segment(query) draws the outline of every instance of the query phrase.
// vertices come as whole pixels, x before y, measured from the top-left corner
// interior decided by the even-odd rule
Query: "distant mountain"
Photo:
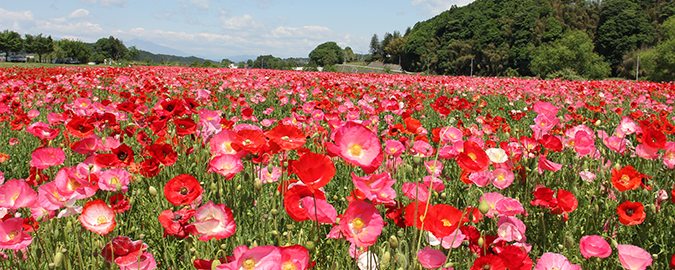
[[[179,63],[185,65],[189,65],[195,61],[199,61],[201,63],[208,61],[212,62],[216,64],[221,64],[218,62],[194,56],[188,56],[188,57],[172,55],[162,54],[155,54],[144,50],[140,50],[140,54],[138,58],[140,61],[144,61],[148,58],[155,63],[163,63],[174,62]]]
[[[190,54],[183,52],[179,50],[160,45],[154,43],[149,41],[134,39],[125,42],[126,47],[135,46],[137,49],[142,50],[156,54],[172,55],[179,56],[187,57],[191,56]]]
[[[257,59],[258,56],[252,55],[238,55],[234,56],[226,57],[226,59],[228,59],[233,62],[237,63],[243,61],[245,61],[244,62],[250,59],[253,60]]]

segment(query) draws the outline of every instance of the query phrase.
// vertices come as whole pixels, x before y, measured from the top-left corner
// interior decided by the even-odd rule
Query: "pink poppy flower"
[[[626,139],[621,137],[616,136],[612,136],[604,139],[603,140],[604,145],[608,147],[610,149],[619,153],[623,153],[626,149]]]
[[[614,135],[620,137],[624,137],[628,135],[638,132],[642,132],[640,126],[635,123],[632,119],[626,116],[622,116],[622,119],[619,125],[615,131]]]
[[[499,237],[497,240],[503,240],[501,241],[511,242],[515,241],[520,242],[525,242],[526,240],[525,234],[526,230],[526,225],[522,221],[515,217],[505,216],[500,216],[497,226],[498,226],[497,232]]]
[[[219,155],[215,157],[210,161],[209,166],[208,173],[215,172],[223,176],[228,180],[231,179],[239,172],[243,169],[243,163],[240,159],[233,155],[226,154],[224,155]]]
[[[239,158],[243,157],[245,155],[245,151],[242,147],[236,148],[238,149],[233,148],[233,144],[237,144],[240,140],[235,132],[226,129],[219,132],[212,137],[209,143],[212,155],[233,155]]]
[[[560,121],[561,120],[554,115],[540,114],[534,119],[536,125],[530,125],[530,127],[534,133],[533,137],[536,139],[541,139],[544,135],[549,133],[555,126],[559,124]]]
[[[561,169],[562,168],[562,164],[555,163],[551,161],[547,160],[545,156],[540,156],[539,158],[538,167],[538,171],[541,175],[542,174],[544,170],[553,171],[557,171]]]
[[[578,173],[582,180],[589,182],[591,182],[596,179],[596,175],[593,173],[589,171],[583,171]]]
[[[472,182],[476,184],[477,186],[481,187],[486,186],[486,185],[491,183],[491,179],[495,178],[494,177],[494,174],[492,172],[488,171],[480,171],[482,172],[471,173],[468,178]]]
[[[485,215],[489,217],[493,217],[498,213],[496,207],[497,202],[505,198],[503,195],[497,192],[493,192],[491,193],[487,193],[483,194],[479,200],[479,203],[483,201],[484,201],[488,204],[489,208],[488,212]]]
[[[19,143],[19,140],[16,138],[11,138],[9,141],[9,145],[12,146],[13,146]]]
[[[39,111],[35,109],[31,109],[27,114],[28,118],[33,119],[39,116],[40,114],[40,112]]]
[[[352,172],[352,179],[354,184],[356,188],[363,192],[366,198],[376,203],[391,203],[396,196],[396,192],[392,187],[396,180],[391,178],[388,172],[384,172],[379,174],[375,174],[363,177],[358,177]]]
[[[0,223],[0,249],[4,249],[21,250],[25,249],[28,245],[32,243],[32,239],[30,235],[24,232],[23,226],[23,218],[10,218]]]
[[[85,155],[90,155],[102,148],[102,143],[100,139],[95,133],[85,138],[72,144],[71,148],[74,152]]]
[[[563,255],[555,253],[549,253],[544,253],[537,261],[537,263],[533,270],[549,270],[553,269],[564,270],[581,270],[581,267],[578,265],[570,263],[567,258]]]
[[[429,157],[433,156],[434,150],[432,146],[428,143],[422,140],[419,140],[415,141],[411,149],[410,148],[410,153],[413,155],[417,155],[421,157]]]
[[[493,176],[492,184],[499,189],[504,189],[511,185],[514,180],[514,175],[512,171],[508,169],[503,168],[499,168],[491,172]]]
[[[404,195],[405,196],[412,200],[418,200],[423,202],[427,202],[430,198],[429,187],[422,183],[403,183],[402,188]]]
[[[619,259],[623,267],[628,270],[643,270],[652,264],[652,256],[648,252],[641,248],[636,246],[630,245],[617,245]]]
[[[279,178],[281,175],[281,169],[280,167],[272,166],[272,170],[270,172],[268,166],[264,166],[258,170],[259,174],[262,176],[261,179],[263,183],[266,183],[277,182]]]
[[[446,256],[444,255],[442,251],[434,249],[430,247],[425,247],[425,248],[417,252],[417,257],[419,261],[422,266],[428,269],[435,269],[440,267],[444,264],[446,260]]]
[[[525,211],[521,203],[516,199],[511,198],[507,197],[504,197],[504,198],[496,202],[495,207],[498,213],[508,216],[513,216],[519,214],[526,212]]]
[[[325,223],[332,224],[336,222],[337,212],[335,208],[329,203],[325,200],[311,197],[308,196],[301,199],[301,203],[307,214],[307,215],[311,220],[316,221],[318,220],[319,223]]]
[[[281,255],[280,262],[280,269],[304,270],[309,268],[309,262],[310,260],[308,250],[302,246],[298,245],[291,246],[286,246],[278,247]]]
[[[140,256],[137,261],[125,266],[120,266],[121,270],[153,270],[157,269],[157,263],[153,255],[149,252],[145,252],[140,255]]]
[[[436,191],[437,192],[441,192],[445,190],[445,186],[443,182],[440,178],[433,176],[424,176],[422,180],[425,185],[432,188],[432,190]]]
[[[200,233],[199,240],[203,241],[207,241],[213,238],[222,239],[229,237],[236,231],[236,225],[233,216],[232,210],[223,204],[216,205],[211,201],[198,208],[194,216],[197,222],[191,223],[188,227],[188,231],[195,231],[197,235]]]
[[[560,108],[548,102],[538,101],[533,106],[533,111],[534,111],[539,114],[550,116],[554,116],[559,112]]]
[[[236,260],[234,264],[232,269],[280,269],[281,254],[279,248],[274,246],[258,246],[245,251],[237,257],[235,253]]]
[[[580,251],[585,258],[593,257],[606,258],[611,255],[612,251],[610,246],[605,239],[600,236],[596,235],[585,235],[580,240]]]
[[[94,195],[99,188],[98,185],[92,185],[89,179],[96,180],[97,176],[92,174],[93,175],[84,175],[80,176],[77,172],[77,167],[74,171],[72,168],[63,168],[58,171],[54,181],[59,192],[59,196],[64,197],[70,197],[74,192],[77,199],[82,199],[90,197]]]
[[[60,129],[51,129],[48,124],[41,122],[36,122],[31,124],[26,128],[26,132],[31,134],[43,140],[52,140],[57,136],[59,135],[60,131]]]
[[[388,155],[391,156],[398,157],[402,154],[405,149],[403,145],[400,141],[390,139],[385,142],[384,152]]]
[[[439,133],[440,141],[441,144],[449,144],[447,143],[453,144],[457,142],[462,141],[463,135],[462,131],[455,127],[442,127]]]
[[[635,149],[635,153],[640,157],[644,158],[645,159],[656,159],[659,155],[658,151],[659,149],[651,147],[645,144],[639,144]]]
[[[439,177],[444,167],[443,163],[437,160],[430,160],[424,162],[425,167],[427,170],[432,176]]]
[[[675,168],[675,142],[667,142],[666,145],[665,152],[663,158],[663,163],[671,169]]]
[[[41,148],[35,150],[31,155],[32,160],[29,163],[30,166],[35,167],[39,169],[46,169],[52,166],[61,165],[65,160],[65,154],[63,150],[59,148]]]
[[[0,188],[0,207],[3,207],[15,210],[19,208],[26,207],[32,207],[36,202],[38,198],[38,193],[34,190],[22,179],[11,179],[4,183]]]
[[[130,182],[130,173],[123,169],[110,169],[102,172],[99,178],[98,186],[101,190],[112,191],[117,191],[116,185],[118,184],[122,187],[120,191],[126,193],[128,190],[128,186]]]
[[[106,235],[112,231],[116,225],[115,217],[115,213],[101,198],[96,200],[87,202],[84,207],[81,215],[77,218],[82,224],[85,228],[91,231],[100,235]]]
[[[348,122],[337,130],[334,137],[335,144],[327,142],[326,145],[329,156],[339,156],[348,162],[361,167],[365,173],[369,174],[374,172],[382,164],[383,156],[381,145],[376,133],[362,125],[354,122]]]
[[[354,201],[349,204],[347,209],[340,219],[340,230],[347,240],[358,247],[366,247],[375,244],[377,238],[381,233],[384,226],[384,222],[377,209],[371,204],[361,201]]]

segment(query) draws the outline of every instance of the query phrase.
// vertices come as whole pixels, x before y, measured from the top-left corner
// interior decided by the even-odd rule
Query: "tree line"
[[[35,53],[38,57],[38,62],[51,62],[55,60],[70,58],[76,59],[81,63],[94,62],[101,63],[108,59],[112,61],[120,61],[125,60],[129,61],[137,59],[141,53],[135,46],[125,47],[122,41],[112,36],[98,39],[94,44],[88,44],[79,40],[71,40],[67,39],[53,40],[51,35],[45,36],[41,33],[37,35],[26,34],[22,37],[19,33],[7,29],[0,33],[0,52],[4,52],[6,57],[13,53],[18,54],[23,52],[28,53]]]
[[[633,78],[638,77],[658,81],[675,79],[675,61],[669,61],[667,56],[675,54],[675,24],[672,17],[675,13],[675,1],[647,0],[604,0],[600,1],[568,0],[477,0],[467,6],[459,7],[454,6],[429,20],[417,23],[402,34],[397,31],[385,34],[381,41],[376,33],[371,39],[370,48],[372,59],[402,65],[405,70],[448,75],[511,76],[533,76],[545,78],[570,77],[582,79],[598,79],[610,77]],[[637,75],[638,56],[640,60],[640,69]]]

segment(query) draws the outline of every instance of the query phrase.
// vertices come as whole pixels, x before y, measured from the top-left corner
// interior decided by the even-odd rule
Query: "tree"
[[[646,51],[639,54],[640,58],[640,64],[641,70],[644,70],[649,80],[654,81],[675,81],[675,16],[672,16],[663,23],[663,36],[665,40],[652,49]]]
[[[319,45],[309,54],[310,63],[315,63],[320,66],[324,66],[331,65],[344,62],[344,53],[342,49],[338,46],[336,42],[326,42]]]
[[[134,60],[140,60],[138,59],[141,53],[141,51],[134,46],[130,46],[132,47],[127,48],[127,50],[125,58],[127,60],[133,61]]]
[[[347,46],[344,50],[345,56],[345,62],[348,62],[356,60],[355,55],[351,47]]]
[[[97,42],[93,44],[93,48],[94,52],[102,55],[106,58],[110,58],[116,61],[123,59],[128,59],[129,55],[128,54],[129,51],[120,40],[112,36],[108,38],[100,38]]]
[[[25,34],[25,48],[28,53],[34,53],[38,54],[39,62],[42,62],[42,56],[50,53],[54,51],[54,44],[51,36],[43,37],[41,32],[38,36],[33,36],[29,34]]]
[[[380,50],[380,42],[378,37],[377,34],[374,34],[370,42],[370,49],[369,51],[371,55],[373,55],[377,54]]]
[[[56,44],[59,47],[63,54],[63,57],[69,57],[73,58],[78,59],[80,63],[85,63],[89,62],[91,55],[91,49],[83,42],[79,40],[74,40],[62,39],[64,40],[57,41]]]
[[[231,67],[230,66],[233,62],[231,60],[227,59],[223,59],[220,64],[219,66],[222,67],[227,68]]]
[[[588,79],[600,79],[609,76],[610,72],[609,64],[602,59],[598,54],[593,52],[594,48],[593,43],[589,36],[584,31],[570,31],[565,34],[563,38],[548,44],[543,44],[535,49],[531,66],[532,72],[546,78],[549,74],[569,68],[581,76]]]
[[[7,57],[12,52],[20,52],[22,49],[24,44],[24,40],[22,39],[20,34],[14,31],[4,30],[0,35],[0,51],[5,52]]]
[[[642,9],[639,4],[629,0],[608,0],[603,3],[601,12],[599,25],[597,29],[597,37],[595,42],[599,54],[606,57],[610,61],[620,62],[623,58],[624,54],[631,50],[639,49],[645,45],[651,45],[655,40],[655,31],[650,22],[648,17]]]

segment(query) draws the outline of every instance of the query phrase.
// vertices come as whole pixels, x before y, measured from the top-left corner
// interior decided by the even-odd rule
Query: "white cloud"
[[[243,14],[245,15],[228,18],[220,17],[221,24],[220,22],[220,27],[227,30],[242,31],[251,31],[255,29],[260,29],[265,27],[262,22],[255,20],[252,16],[248,14]]]
[[[67,17],[70,18],[84,18],[88,16],[89,16],[90,12],[88,10],[84,9],[78,9],[74,11]]]
[[[126,5],[127,0],[77,0],[78,2],[92,6],[94,5],[98,5],[103,7],[110,6],[121,7],[125,7]]]
[[[305,39],[309,38],[312,39],[322,40],[331,36],[333,33],[329,28],[320,26],[314,26],[292,27],[285,27],[281,26],[276,28],[271,31],[271,35],[276,38],[282,38]]]
[[[463,6],[469,4],[475,0],[413,0],[411,3],[412,6],[421,6],[424,13],[429,16],[434,16],[439,14],[444,11],[448,10],[452,5]]]
[[[10,29],[13,31],[24,31],[34,26],[35,22],[34,17],[31,11],[20,11],[18,12],[5,10],[0,7],[0,14],[3,14],[0,17],[0,29]]]
[[[210,1],[208,0],[189,0],[193,5],[201,9],[209,9],[210,7]]]
[[[54,36],[65,37],[75,37],[81,39],[85,41],[92,42],[105,35],[106,34],[103,30],[100,25],[92,23],[87,21],[83,22],[71,23],[64,24],[60,23],[55,23],[47,21],[39,21],[37,28],[46,33],[49,33]]]

